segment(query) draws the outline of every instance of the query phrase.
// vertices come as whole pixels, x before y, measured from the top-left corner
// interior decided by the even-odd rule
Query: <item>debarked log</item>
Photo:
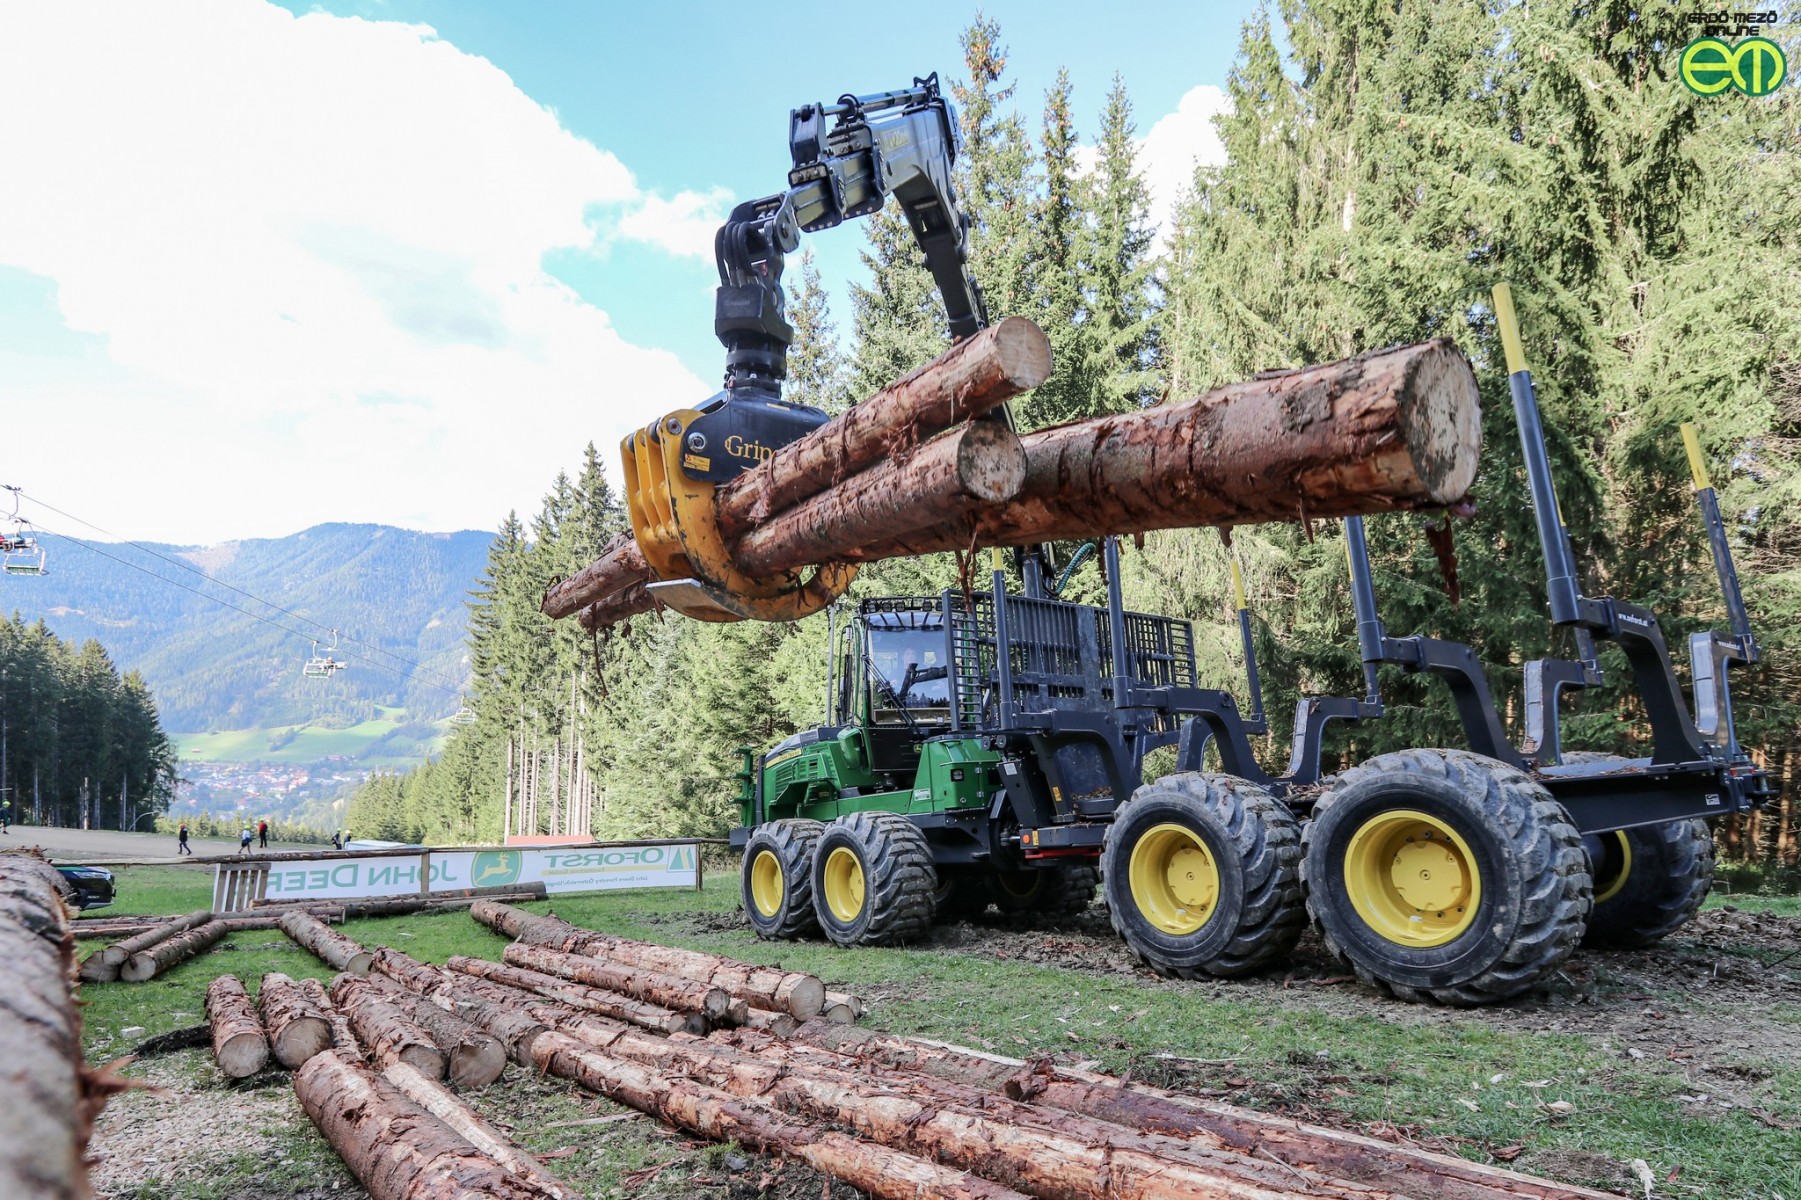
[[[213,1057],[224,1074],[233,1079],[247,1078],[261,1070],[269,1059],[269,1044],[261,1022],[242,982],[232,975],[220,975],[210,983],[205,994],[205,1010],[210,1027]]]

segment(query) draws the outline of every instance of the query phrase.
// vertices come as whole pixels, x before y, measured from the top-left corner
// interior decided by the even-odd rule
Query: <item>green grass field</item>
[[[398,708],[379,708],[379,715],[348,728],[330,729],[308,725],[174,735],[180,757],[185,760],[211,762],[263,762],[292,764],[317,762],[333,756],[344,756],[372,766],[415,765],[419,757],[415,747],[409,743],[401,754],[384,755],[377,743],[407,723],[405,711]]]
[[[1227,983],[1170,984],[1141,973],[1095,973],[982,952],[935,949],[840,950],[818,942],[763,944],[732,922],[737,880],[719,874],[703,890],[614,893],[558,899],[557,914],[597,929],[816,973],[872,1000],[869,1024],[1023,1057],[1064,1051],[1115,1072],[1354,1129],[1390,1131],[1479,1160],[1503,1160],[1568,1181],[1621,1188],[1623,1165],[1641,1158],[1656,1175],[1658,1196],[1801,1197],[1801,1077],[1790,1056],[1738,1055],[1755,1108],[1698,1102],[1679,1041],[1666,1055],[1627,1054],[1619,1042],[1563,1021],[1555,1008],[1535,1012],[1418,1010],[1345,987],[1286,990]],[[534,1152],[571,1151],[548,1165],[592,1195],[726,1197],[718,1153],[683,1149],[650,1121],[552,1129],[551,1124],[613,1109],[574,1088],[517,1073],[477,1097],[478,1108],[515,1129]],[[252,989],[265,970],[326,979],[328,971],[276,931],[241,934],[149,984],[84,987],[88,1053],[98,1062],[126,1052],[140,1037],[198,1023],[206,984],[222,971],[240,974]],[[202,1179],[115,1193],[147,1200],[318,1195],[347,1176],[329,1148],[292,1107],[279,1125],[281,1169],[271,1176],[267,1153],[225,1162]],[[505,942],[461,913],[349,922],[343,931],[368,944],[390,944],[433,963],[459,952],[497,959]],[[162,867],[121,870],[119,912],[183,912],[206,906],[210,877],[207,871]],[[237,1086],[221,1082],[203,1051],[157,1060],[202,1095],[254,1092],[269,1104],[286,1104],[286,1076],[274,1071]],[[1735,897],[1713,900],[1745,911],[1792,912],[1793,898]],[[1801,1024],[1799,1002],[1767,1013],[1780,1028]],[[1624,1008],[1670,1008],[1669,998],[1627,997]],[[631,1174],[668,1160],[670,1164],[648,1184]],[[1330,992],[1342,1003],[1328,1010],[1315,1001]],[[1027,934],[1024,948],[1056,936]]]

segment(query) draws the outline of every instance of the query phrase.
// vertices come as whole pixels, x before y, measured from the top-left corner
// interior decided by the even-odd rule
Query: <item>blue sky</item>
[[[710,232],[729,204],[782,186],[790,107],[960,70],[959,33],[977,10],[967,5],[843,6],[827,10],[697,3],[622,5],[402,0],[271,6],[260,0],[170,0],[122,9],[66,4],[0,14],[0,106],[35,119],[0,123],[0,155],[16,167],[0,180],[0,478],[128,536],[198,541],[287,533],[320,520],[374,520],[425,528],[490,527],[507,508],[534,509],[548,480],[592,436],[608,453],[629,427],[715,388],[722,356],[711,334]],[[1072,73],[1080,132],[1087,134],[1116,71],[1128,82],[1160,204],[1202,156],[1248,4],[1076,4],[988,3],[1002,28],[1017,105],[1035,135],[1044,92],[1061,65]],[[862,234],[849,226],[811,238],[843,328]]]

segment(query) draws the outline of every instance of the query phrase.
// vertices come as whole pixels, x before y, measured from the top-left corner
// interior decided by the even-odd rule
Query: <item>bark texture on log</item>
[[[976,546],[1006,546],[1179,527],[1228,526],[1436,507],[1463,499],[1474,479],[1481,444],[1479,395],[1469,361],[1447,340],[1442,339],[1222,387],[1188,401],[1036,431],[1023,436],[1028,478],[1015,498],[966,520],[871,544],[847,559],[862,562]]]
[[[472,917],[509,936],[535,944],[709,983],[754,1006],[787,1012],[803,1021],[817,1015],[824,1006],[825,985],[814,976],[762,967],[717,956],[615,937],[579,927],[554,917],[542,917],[505,905],[479,901],[470,908]]]
[[[579,1194],[545,1171],[535,1159],[476,1113],[441,1084],[403,1063],[392,1063],[383,1068],[380,1076],[409,1099],[436,1117],[458,1135],[509,1173],[537,1188],[542,1195],[560,1200],[580,1200]]]
[[[213,920],[157,943],[132,955],[120,968],[120,979],[131,982],[144,982],[211,947],[230,933],[242,929],[242,924]]]
[[[578,622],[584,630],[591,633],[608,628],[632,616],[652,611],[657,608],[657,603],[642,580],[632,583],[623,590],[602,599],[581,610]]]
[[[665,1034],[676,1033],[698,1034],[705,1031],[705,1019],[696,1013],[677,1011],[599,988],[590,987],[541,972],[467,956],[451,956],[446,965],[449,969],[538,996],[565,1006],[633,1024]]]
[[[782,1038],[790,1037],[797,1031],[801,1023],[793,1016],[784,1012],[776,1012],[750,1005],[739,1022],[744,1027],[766,1032]]]
[[[230,1078],[241,1079],[255,1074],[266,1065],[269,1057],[269,1044],[258,1015],[242,982],[232,975],[221,975],[210,983],[205,994],[205,1010],[211,1030],[213,1055],[221,1070]]]
[[[482,995],[463,982],[474,983],[471,979],[424,965],[398,951],[384,947],[376,951],[375,964],[377,969],[409,990],[500,1040],[512,1061],[526,1067],[531,1067],[531,1043],[547,1026],[516,1007]]]
[[[712,1021],[724,1021],[728,1015],[732,998],[724,989],[705,983],[576,954],[570,954],[527,943],[516,942],[504,948],[503,959],[507,964],[565,978],[574,982],[615,992],[674,1010],[696,1013]]]
[[[331,1048],[334,1041],[329,1014],[315,1002],[314,994],[284,973],[272,972],[263,974],[259,987],[258,1002],[271,1047],[278,1061],[290,1070],[296,1069],[314,1055]]]
[[[0,962],[5,964],[6,985],[0,988],[0,1114],[0,1195],[63,1200],[83,1200],[90,1195],[84,1156],[92,1112],[84,1097],[81,1022],[71,994],[74,968],[71,920],[60,894],[58,873],[42,860],[26,854],[0,854]]]
[[[334,1048],[360,1061],[367,1058],[366,1051],[357,1038],[343,1010],[332,1003],[324,984],[316,979],[308,978],[299,983],[307,1002],[313,1007],[326,1015],[330,1026]]]
[[[91,982],[109,982],[118,980],[123,965],[134,955],[189,929],[205,924],[212,918],[210,912],[200,911],[159,924],[92,953],[82,963],[81,978]]]
[[[362,977],[342,973],[333,980],[330,990],[332,1001],[344,1011],[357,1038],[370,1052],[375,1061],[383,1064],[395,1061],[404,1062],[435,1078],[443,1078],[446,1070],[445,1057],[433,1041],[428,1030],[397,1006],[384,999],[379,990]]]
[[[503,1075],[508,1056],[507,1049],[499,1039],[483,1031],[470,1022],[380,974],[372,974],[367,979],[372,983],[381,980],[382,996],[422,1026],[445,1057],[446,1078],[460,1090],[472,1090],[487,1086]]]
[[[462,1200],[466,1197],[490,1197],[496,1200],[540,1200],[550,1194],[502,1168],[435,1116],[405,1096],[397,1087],[339,1051],[316,1055],[294,1075],[295,1090],[306,1113],[375,1200]]]
[[[809,497],[748,532],[735,546],[733,558],[741,569],[753,575],[770,575],[811,564],[840,561],[858,552],[863,546],[966,518],[971,512],[1017,496],[1026,478],[1026,457],[1017,434],[997,422],[977,422],[940,434],[911,454],[897,456]]]
[[[1026,1063],[914,1039],[816,1022],[803,1025],[795,1041],[855,1055],[866,1070],[905,1069],[1030,1103],[1150,1132],[1187,1138],[1222,1149],[1272,1155],[1283,1162],[1367,1185],[1440,1200],[1605,1200],[1608,1194],[1342,1131],[1324,1128],[1091,1073]]]
[[[361,976],[369,972],[372,955],[355,941],[327,926],[309,914],[302,912],[288,912],[280,918],[279,927],[298,944],[335,970]]]
[[[1023,1195],[999,1184],[835,1132],[828,1132],[781,1115],[766,1103],[734,1098],[725,1092],[612,1055],[556,1031],[541,1036],[534,1048],[534,1060],[541,1071],[574,1080],[611,1099],[659,1118],[672,1125],[715,1140],[736,1142],[757,1150],[791,1156],[884,1200],[1025,1200]]]
[[[1052,363],[1048,340],[1038,326],[1014,316],[983,330],[805,437],[781,449],[756,468],[718,488],[717,509],[721,533],[729,543],[815,493],[962,422],[988,412],[1045,380]],[[647,565],[629,533],[615,538],[587,568],[547,589],[540,606],[547,616],[560,619],[646,578]]]

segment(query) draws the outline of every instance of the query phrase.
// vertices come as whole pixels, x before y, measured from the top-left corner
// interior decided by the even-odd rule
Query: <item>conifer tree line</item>
[[[156,703],[142,676],[134,670],[121,674],[99,642],[91,639],[79,645],[57,638],[42,620],[28,625],[16,611],[10,620],[0,620],[0,804],[8,804],[7,815],[15,823],[125,830],[150,827],[145,818],[165,811],[173,797],[176,780],[176,750],[160,725]]]
[[[1785,789],[1782,808],[1723,830],[1726,850],[1743,859],[1797,859],[1792,787],[1801,722],[1801,226],[1801,87],[1760,98],[1691,95],[1675,76],[1685,19],[1672,5],[1429,5],[1408,0],[1284,0],[1243,27],[1219,126],[1226,162],[1197,167],[1167,231],[1152,228],[1137,117],[1124,78],[1086,95],[1065,71],[1042,97],[1017,96],[999,24],[981,17],[962,32],[963,67],[952,89],[964,136],[958,183],[973,226],[972,264],[994,316],[1025,314],[1045,327],[1057,356],[1053,379],[1014,406],[1023,429],[1187,397],[1266,369],[1327,361],[1383,345],[1450,336],[1473,358],[1483,392],[1485,449],[1473,516],[1452,520],[1461,603],[1452,604],[1420,516],[1369,521],[1380,605],[1389,630],[1469,641],[1487,665],[1504,714],[1518,735],[1523,663],[1574,648],[1547,624],[1542,570],[1489,294],[1498,281],[1514,286],[1561,496],[1587,589],[1656,608],[1671,646],[1724,619],[1677,431],[1684,420],[1700,424],[1766,662],[1734,677],[1740,734]],[[349,814],[358,835],[454,838],[498,835],[508,742],[580,737],[601,836],[717,834],[732,823],[738,746],[762,747],[823,717],[825,622],[720,625],[642,616],[628,635],[599,643],[536,612],[543,586],[581,566],[624,519],[591,445],[579,479],[559,478],[529,526],[509,515],[471,602],[476,716],[426,768],[363,790]],[[1163,532],[1126,551],[1123,582],[1133,606],[1194,619],[1205,686],[1243,687],[1244,668],[1229,607],[1228,553],[1244,563],[1273,735],[1261,746],[1269,765],[1286,761],[1286,714],[1303,694],[1358,694],[1362,687],[1339,529],[1318,525],[1236,530]],[[804,257],[789,308],[797,333],[788,394],[836,411],[943,351],[941,308],[903,218],[891,208],[865,222],[867,282],[853,287],[843,349],[816,271]],[[1449,698],[1429,680],[1384,672],[1388,716],[1328,743],[1341,765],[1400,747],[1461,744]],[[1571,702],[1565,746],[1630,755],[1645,751],[1624,659],[1604,650],[1607,685]],[[941,557],[865,568],[852,595],[930,593],[959,582],[955,565]],[[1069,599],[1099,596],[1098,568],[1089,564],[1071,580]]]

